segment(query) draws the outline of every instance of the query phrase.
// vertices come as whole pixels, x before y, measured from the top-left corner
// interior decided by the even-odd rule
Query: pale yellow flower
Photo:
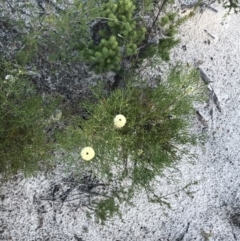
[[[94,158],[95,154],[95,152],[92,147],[86,147],[82,149],[81,154],[80,154],[83,160],[88,161],[89,161]]]
[[[126,120],[125,116],[124,116],[120,114],[119,114],[115,116],[114,121],[114,126],[117,128],[121,128],[126,124]]]
[[[10,82],[14,82],[15,80],[15,78],[11,75],[6,75],[5,78],[5,80],[8,80]]]
[[[194,87],[190,86],[186,89],[186,94],[189,94],[193,92],[194,91]]]
[[[51,118],[53,121],[57,121],[61,119],[62,115],[62,114],[61,110],[56,110],[55,112],[51,117]]]

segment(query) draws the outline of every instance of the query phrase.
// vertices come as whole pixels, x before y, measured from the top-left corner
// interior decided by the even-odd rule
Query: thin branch
[[[149,37],[152,31],[152,30],[156,23],[159,17],[161,12],[166,4],[168,0],[163,0],[162,4],[161,5],[158,10],[158,13],[152,24],[152,25],[148,32],[148,37]]]
[[[9,2],[10,1],[6,0],[7,3],[10,7],[13,13],[14,12],[16,11],[13,7]]]

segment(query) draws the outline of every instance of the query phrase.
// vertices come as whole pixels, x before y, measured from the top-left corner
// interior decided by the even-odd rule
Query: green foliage
[[[86,60],[91,61],[96,72],[99,73],[104,69],[104,70],[109,71],[113,69],[118,70],[120,69],[120,64],[119,66],[121,56],[120,49],[118,45],[118,43],[115,36],[111,36],[108,40],[102,39],[99,45],[95,46],[94,44],[90,45],[89,49],[84,50],[83,55],[84,56]]]
[[[95,158],[91,161],[82,161],[80,156],[77,165],[79,164],[79,172],[90,169],[96,177],[110,183],[114,180],[121,182],[126,181],[130,184],[129,189],[135,192],[142,188],[147,190],[151,189],[151,182],[160,174],[164,167],[171,165],[188,153],[187,144],[195,145],[198,140],[198,136],[189,131],[190,118],[195,112],[193,106],[194,101],[202,101],[204,96],[197,72],[193,70],[184,73],[177,67],[170,73],[167,81],[160,81],[155,88],[148,87],[145,83],[140,84],[138,79],[131,81],[125,89],[118,89],[108,95],[104,93],[102,87],[94,91],[95,99],[97,103],[87,102],[82,105],[89,115],[88,121],[79,117],[75,119],[74,127],[69,126],[65,133],[59,134],[59,140],[63,147],[69,150],[80,150],[81,147],[89,146],[93,148],[95,152]],[[118,113],[126,117],[126,124],[121,128],[115,128],[113,120]],[[103,216],[99,210],[98,212]]]
[[[101,39],[100,44],[96,43],[96,39],[91,42],[82,52],[86,60],[91,62],[94,70],[98,73],[108,71],[118,71],[121,65],[121,61],[124,56],[121,52],[121,48],[125,48],[124,52],[125,56],[129,56],[137,54],[137,45],[143,41],[145,37],[146,28],[142,26],[139,26],[140,22],[133,19],[133,14],[136,7],[131,0],[121,0],[115,1],[111,0],[102,5],[102,11],[99,18],[102,19],[95,25],[100,25],[98,30],[93,29],[94,35]],[[102,28],[100,24],[100,23],[102,23]]]
[[[164,7],[160,10],[160,14],[153,18],[153,26],[142,17],[148,15],[154,16],[153,14],[160,6],[151,0],[145,1],[117,0],[99,1],[85,1],[75,0],[63,11],[49,15],[42,15],[40,25],[36,19],[33,26],[29,34],[22,39],[24,46],[17,55],[17,62],[22,65],[30,63],[39,56],[49,63],[61,61],[62,64],[72,62],[79,63],[80,61],[87,62],[92,70],[98,73],[110,71],[118,72],[126,59],[136,59],[129,64],[133,67],[135,62],[139,63],[145,58],[150,58],[155,54],[159,53],[159,57],[166,61],[169,60],[169,51],[174,45],[178,43],[174,36],[181,21],[176,19],[176,13],[170,12],[166,12]],[[153,43],[150,38],[154,38],[152,30],[157,23],[162,30],[163,38],[158,42]],[[166,0],[164,6],[172,2]],[[48,56],[42,56],[47,50]]]
[[[79,116],[69,117],[63,130],[57,132],[58,149],[62,147],[72,153],[79,153],[78,161],[74,163],[79,178],[90,170],[94,177],[112,187],[114,182],[119,183],[116,187],[109,189],[107,194],[100,197],[95,208],[96,215],[103,221],[112,216],[115,212],[119,212],[119,204],[130,200],[137,191],[144,189],[147,193],[153,189],[152,183],[165,167],[171,165],[188,153],[188,146],[197,144],[199,137],[189,131],[190,120],[194,113],[193,102],[203,100],[203,94],[197,73],[193,70],[184,72],[177,67],[171,71],[166,81],[159,80],[155,87],[150,87],[138,76],[134,76],[129,72],[123,77],[129,76],[129,82],[125,89],[117,89],[110,93],[105,91],[103,86],[99,86],[93,91],[91,100],[81,103],[80,109],[87,113],[85,120]],[[39,57],[49,62],[52,69],[51,61],[66,63],[85,61],[98,73],[109,71],[118,72],[124,60],[135,60],[153,57],[156,53],[162,60],[169,61],[169,50],[178,43],[174,36],[179,25],[185,18],[176,20],[176,14],[163,12],[160,8],[153,25],[145,22],[144,18],[145,14],[152,14],[158,4],[151,0],[143,1],[120,0],[100,1],[88,1],[74,0],[66,9],[57,13],[45,14],[27,29],[31,33],[21,39],[23,46],[16,56],[18,65],[24,66],[30,63],[34,65],[34,59]],[[55,122],[61,111],[50,117],[58,104],[50,98],[43,99],[28,81],[26,72],[10,67],[2,66],[0,80],[0,133],[0,173],[7,176],[21,170],[28,173],[38,169],[40,164],[49,165],[48,159],[54,147],[53,137],[56,127]],[[90,147],[94,148],[95,158],[90,161],[83,161],[80,157],[80,152],[82,147]],[[127,123],[121,128],[114,127],[114,118],[119,114],[126,116]],[[164,36],[158,42],[150,41],[155,38],[153,31],[155,23],[159,25]],[[157,201],[162,202],[159,197],[154,197]]]
[[[140,51],[138,56],[140,59],[151,58],[155,55],[164,61],[169,61],[170,59],[170,54],[169,54],[171,49],[181,41],[179,39],[175,39],[175,35],[179,26],[180,25],[190,17],[190,15],[186,17],[176,19],[177,14],[173,12],[169,12],[162,16],[159,20],[158,25],[163,29],[164,37],[161,39],[159,39],[158,43],[149,43],[142,47]]]
[[[30,35],[25,36],[22,38],[23,48],[18,51],[16,55],[16,61],[19,65],[24,66],[32,61],[37,54],[38,49],[38,42],[34,33],[32,34],[28,34]]]
[[[222,3],[223,7],[229,10],[229,12],[232,10],[234,10],[234,13],[239,13],[240,9],[239,0],[218,0],[219,3]]]
[[[31,24],[23,27],[23,31],[24,33],[26,28],[29,32],[20,39],[23,45],[16,57],[17,58],[17,62],[23,66],[32,62],[36,58],[40,57],[50,64],[58,62],[64,63],[84,61],[82,55],[76,54],[76,50],[82,49],[82,47],[89,43],[89,23],[99,16],[99,9],[97,6],[101,1],[97,3],[94,1],[87,1],[75,0],[68,3],[64,10],[55,12],[53,9],[51,14],[43,14],[41,17],[37,16],[31,16]],[[30,8],[28,12],[32,12]],[[43,55],[47,52],[47,56]]]
[[[162,39],[160,40],[158,46],[158,53],[160,58],[165,61],[169,61],[170,60],[169,51],[170,49],[180,42],[180,40],[176,40],[172,37],[168,37],[170,38]]]
[[[163,26],[164,26],[169,23],[169,18],[166,14],[166,16],[164,16],[161,18],[160,25]]]
[[[14,69],[9,69],[9,66],[1,65],[0,88],[0,173],[2,177],[6,177],[20,170],[24,171],[27,174],[39,169],[39,167],[44,163],[46,168],[50,162],[46,161],[50,156],[53,146],[45,131],[46,122],[57,103],[48,97],[43,101],[42,97],[38,95],[35,89],[29,82],[23,71]]]
[[[101,223],[104,223],[108,218],[112,217],[114,213],[119,212],[119,205],[116,204],[114,200],[114,197],[111,197],[105,200],[102,200],[99,202],[95,211],[97,217]]]
[[[138,57],[141,59],[152,58],[156,53],[156,44],[153,43],[149,43],[140,50],[139,53]]]
[[[132,1],[136,7],[136,9],[139,13],[140,11],[143,16],[145,13],[149,13],[153,11],[154,9],[154,1],[150,0],[132,0]]]
[[[140,51],[139,56],[140,59],[151,58],[155,55],[157,54],[157,56],[161,58],[164,61],[169,61],[170,59],[170,55],[169,53],[172,48],[180,42],[180,40],[173,37],[167,37],[169,38],[161,39],[160,39],[158,44],[148,44]]]

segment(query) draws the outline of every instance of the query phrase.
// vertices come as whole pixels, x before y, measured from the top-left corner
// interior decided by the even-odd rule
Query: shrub
[[[42,163],[46,165],[50,164],[47,160],[50,156],[53,147],[53,143],[47,134],[45,128],[48,126],[47,121],[56,107],[58,102],[46,96],[45,100],[38,94],[32,85],[28,80],[26,75],[22,71],[7,69],[5,65],[2,64],[0,70],[0,134],[0,174],[5,178],[12,174],[16,174],[18,170],[22,170],[27,174],[39,169]]]
[[[128,61],[129,65],[133,65],[136,63],[141,63],[143,59],[152,57],[155,54],[159,53],[159,57],[165,61],[169,60],[169,52],[172,47],[178,43],[174,36],[181,21],[176,20],[176,14],[165,12],[165,7],[173,1],[164,0],[162,6],[151,0],[145,1],[118,0],[100,1],[89,1],[83,2],[79,0],[74,0],[65,10],[49,15],[42,15],[41,24],[34,22],[34,29],[30,29],[30,33],[22,39],[24,45],[17,55],[18,64],[25,64],[30,62],[39,55],[41,56],[46,51],[48,52],[47,61],[54,62],[60,61],[68,64],[72,62],[78,63],[82,61],[89,64],[91,70],[93,70],[97,73],[101,73],[109,71],[118,72],[125,62],[130,59],[136,59],[136,61]],[[157,27],[161,29],[161,38],[159,42],[156,36],[153,30]],[[152,16],[150,21],[145,17],[150,15]],[[159,11],[156,16],[155,11]]]
[[[188,153],[189,144],[194,145],[198,142],[199,136],[191,132],[189,128],[190,118],[194,115],[195,111],[193,105],[194,101],[202,101],[204,96],[197,72],[193,70],[185,72],[176,67],[169,75],[167,81],[160,81],[156,87],[152,88],[143,83],[139,84],[139,80],[135,79],[129,82],[126,88],[122,89],[117,89],[108,95],[100,87],[94,91],[95,100],[98,103],[87,102],[82,105],[88,114],[87,120],[79,117],[75,119],[74,126],[69,126],[64,134],[59,134],[59,139],[63,146],[70,151],[74,150],[80,152],[81,148],[85,147],[89,147],[93,148],[95,156],[89,161],[81,161],[80,155],[77,163],[75,163],[78,167],[76,172],[83,173],[87,170],[91,170],[93,175],[108,184],[116,181],[121,183],[117,190],[112,193],[110,199],[106,199],[107,205],[113,204],[113,200],[126,200],[139,189],[144,188],[146,192],[152,190],[152,181],[160,174],[164,167],[171,165]],[[105,217],[97,206],[97,212]],[[122,184],[128,182],[128,188]],[[101,207],[103,207],[104,199],[101,203]],[[104,210],[107,211],[105,206]]]
[[[189,145],[194,145],[200,140],[198,135],[193,134],[189,128],[190,118],[194,113],[193,103],[203,99],[203,94],[197,73],[193,70],[185,72],[178,67],[174,68],[166,81],[158,80],[156,87],[149,87],[139,76],[135,76],[122,64],[126,59],[130,65],[137,63],[139,59],[151,57],[157,53],[162,60],[169,60],[169,50],[179,42],[174,37],[177,27],[187,18],[175,20],[176,14],[172,13],[161,12],[169,1],[163,1],[160,7],[152,0],[142,1],[120,0],[114,1],[85,1],[75,0],[69,7],[54,14],[42,16],[41,23],[29,27],[30,34],[21,40],[24,45],[16,56],[18,64],[26,65],[36,59],[43,51],[47,62],[56,61],[70,65],[71,61],[83,60],[89,63],[96,72],[115,71],[120,79],[128,82],[125,89],[116,89],[110,93],[104,90],[104,84],[97,87],[93,92],[93,98],[81,104],[80,109],[85,111],[84,118],[78,116],[70,117],[64,131],[58,131],[57,138],[59,144],[58,148],[63,147],[71,153],[79,152],[78,161],[74,163],[76,171],[80,178],[90,171],[93,177],[111,186],[97,201],[89,204],[94,206],[96,215],[103,221],[118,211],[119,203],[129,200],[137,191],[144,189],[147,193],[153,191],[153,182],[166,166],[170,166],[187,154]],[[49,165],[48,159],[54,147],[53,138],[55,127],[54,121],[58,121],[61,112],[57,112],[55,116],[50,117],[56,108],[58,102],[47,98],[43,100],[37,93],[28,80],[26,73],[11,68],[7,70],[2,64],[1,69],[0,96],[1,106],[0,171],[6,176],[22,170],[27,173],[38,169],[40,164]],[[142,16],[146,13],[154,13],[154,6],[158,6],[157,16],[147,23]],[[161,29],[162,39],[153,42],[154,36],[153,29],[158,24]],[[120,67],[123,71],[119,74]]]
[[[141,43],[145,39],[146,29],[143,25],[143,21],[136,21],[133,17],[134,11],[136,8],[131,0],[121,0],[115,1],[111,0],[106,3],[102,5],[102,10],[100,13],[99,20],[92,29],[93,33],[93,38],[90,44],[86,46],[83,51],[83,55],[87,61],[91,61],[93,65],[94,70],[98,73],[108,71],[118,71],[121,66],[121,59],[125,56],[129,56],[137,54],[137,45]]]

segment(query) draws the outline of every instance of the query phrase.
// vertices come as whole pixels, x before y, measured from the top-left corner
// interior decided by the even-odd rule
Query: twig
[[[74,182],[69,181],[68,183],[68,181],[64,181],[63,183],[78,184],[85,186],[87,186],[91,185],[91,187],[104,186],[110,185],[108,184],[103,183],[91,184],[85,184],[80,182],[76,182],[72,181]]]
[[[218,13],[217,12],[219,11],[214,8],[208,5],[206,5],[206,7],[214,12]]]
[[[42,5],[42,0],[37,0],[37,3],[40,8],[44,11],[45,14],[46,10],[45,9]]]
[[[198,110],[197,112],[196,110],[197,117],[198,115],[198,120],[201,122],[204,127],[208,127],[207,121],[205,119]]]
[[[160,15],[160,14],[164,7],[167,2],[167,0],[163,0],[163,1],[159,9],[158,8],[158,13],[152,24],[152,25],[148,32],[148,38],[150,36],[151,32],[157,21]]]
[[[213,90],[213,101],[216,106],[217,109],[220,113],[221,111],[220,102],[219,101],[217,97],[217,96]]]
[[[201,79],[202,79],[205,84],[208,84],[214,81],[210,80],[210,79],[200,67],[197,67],[198,72],[199,71]]]
[[[206,30],[204,30],[208,35],[214,39],[216,38]]]
[[[176,238],[176,241],[182,241],[183,240],[185,235],[188,231],[190,223],[191,222],[188,222],[186,227],[184,231],[182,231],[184,232],[180,234],[178,238]]]
[[[7,3],[10,7],[13,13],[14,11],[15,13],[15,10],[11,4],[10,4],[8,0],[6,0]]]

